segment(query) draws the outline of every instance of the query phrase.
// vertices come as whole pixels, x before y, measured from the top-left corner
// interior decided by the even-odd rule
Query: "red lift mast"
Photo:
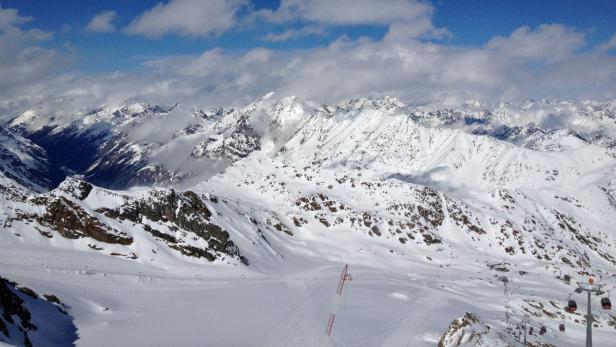
[[[336,311],[338,304],[340,296],[341,297],[345,283],[352,280],[351,276],[348,272],[348,264],[346,264],[342,271],[337,289],[336,295],[336,299],[332,310],[330,314],[326,329],[326,335],[331,336],[333,328],[334,321],[336,316]]]

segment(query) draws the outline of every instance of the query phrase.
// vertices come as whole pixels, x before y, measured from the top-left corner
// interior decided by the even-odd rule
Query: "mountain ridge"
[[[116,258],[133,264],[182,273],[204,268],[259,277],[298,273],[298,269],[350,261],[354,266],[400,273],[407,266],[465,273],[462,284],[473,286],[478,277],[489,283],[492,291],[502,290],[493,282],[501,269],[538,292],[520,291],[509,306],[516,313],[532,312],[536,324],[554,325],[562,319],[581,331],[581,322],[558,306],[543,285],[552,286],[559,297],[566,297],[569,286],[562,283],[562,273],[608,278],[614,274],[616,241],[616,158],[610,132],[616,127],[609,103],[570,117],[570,127],[543,129],[539,122],[523,123],[515,115],[471,110],[484,107],[473,103],[468,111],[443,108],[428,112],[404,106],[397,98],[357,98],[340,105],[322,105],[292,97],[277,100],[268,95],[246,106],[201,110],[177,105],[168,108],[141,105],[97,112],[101,119],[86,118],[57,126],[28,127],[28,115],[5,130],[11,141],[0,142],[29,144],[11,152],[15,167],[27,167],[28,153],[40,153],[39,171],[13,171],[20,175],[46,176],[45,163],[64,161],[60,183],[32,189],[6,174],[0,175],[2,242],[6,247],[33,248]],[[490,309],[465,302],[463,311],[479,313],[485,337],[495,345],[510,337],[498,317],[501,307]],[[610,336],[611,316],[601,313],[597,315],[601,333]],[[462,300],[457,289],[441,294],[452,300]],[[427,288],[440,286],[426,271]],[[524,113],[538,107],[536,102],[523,105]],[[456,316],[437,318],[451,323]],[[479,267],[485,270],[472,274],[468,271]],[[532,268],[531,281],[523,277]],[[546,343],[560,341],[554,335]],[[486,303],[492,294],[479,298]],[[82,149],[82,155],[69,162]]]

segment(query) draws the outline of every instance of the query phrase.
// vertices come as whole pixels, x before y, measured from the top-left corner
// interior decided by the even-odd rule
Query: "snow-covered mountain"
[[[26,111],[9,121],[6,128],[44,149],[49,160],[62,174],[55,173],[49,188],[57,186],[66,175],[80,174],[88,181],[104,187],[122,189],[137,185],[165,185],[187,182],[194,184],[222,171],[231,163],[246,157],[253,151],[274,152],[282,148],[298,131],[307,134],[320,130],[312,128],[328,119],[350,118],[344,124],[350,123],[358,115],[372,114],[375,124],[389,114],[402,116],[413,124],[428,128],[457,129],[466,133],[494,138],[517,146],[542,152],[572,150],[592,144],[608,150],[612,156],[616,156],[616,102],[585,102],[529,101],[516,107],[506,103],[490,106],[476,102],[468,102],[458,107],[406,106],[395,98],[370,99],[360,98],[336,105],[321,105],[291,97],[275,101],[271,93],[246,106],[207,109],[187,108],[181,105],[163,106],[144,104],[132,104],[116,107],[101,107],[88,112],[46,115],[35,109]],[[409,135],[400,130],[395,135],[402,137]]]
[[[85,330],[78,343],[100,345],[95,321],[126,322],[128,311],[140,312],[162,298],[186,314],[169,316],[187,328],[198,311],[189,304],[198,302],[214,307],[206,341],[218,345],[294,345],[318,345],[323,335],[319,325],[330,314],[318,308],[306,311],[300,317],[282,311],[330,284],[336,286],[337,264],[348,263],[357,271],[348,290],[352,313],[332,343],[350,345],[512,346],[515,333],[503,320],[506,301],[513,321],[530,314],[531,324],[549,326],[549,334],[530,337],[535,345],[574,346],[583,340],[585,317],[564,311],[563,304],[576,286],[561,281],[565,273],[581,281],[587,276],[597,277],[616,290],[616,111],[616,102],[529,101],[521,105],[469,102],[456,107],[406,105],[394,98],[358,98],[336,105],[324,105],[292,97],[278,100],[270,93],[247,106],[206,109],[133,104],[64,115],[46,115],[31,109],[9,121],[1,133],[0,243],[5,254],[46,254],[45,266],[34,261],[3,258],[5,265],[19,265],[5,276],[66,298],[79,329],[82,323]],[[78,280],[79,288],[93,291],[90,297],[60,284],[84,269],[68,261],[77,258],[107,279]],[[115,342],[147,343],[145,338],[130,337],[128,329],[166,320],[161,311],[149,309],[147,318],[136,315]],[[599,311],[594,318],[598,343],[616,338],[616,317]],[[233,323],[215,323],[220,310],[243,316],[237,320],[264,334],[245,332],[232,336]],[[116,286],[147,294],[143,300],[124,299]],[[253,301],[236,303],[227,311],[216,302],[245,296]],[[187,286],[171,296],[150,294],[175,285]],[[264,309],[254,301],[272,299],[279,298],[277,308]],[[275,322],[285,317],[282,331],[270,332],[267,321]],[[198,340],[198,335],[173,335],[190,346]],[[332,297],[319,293],[315,306],[331,303]],[[143,289],[145,273],[158,284]],[[210,291],[211,297],[194,296],[196,288]],[[554,329],[562,322],[569,328],[565,335]],[[96,310],[116,304],[118,313]],[[306,326],[301,332],[286,331],[295,324]],[[168,338],[157,334],[156,345],[165,345]],[[269,319],[254,323],[257,311]],[[503,276],[507,276],[508,290],[503,296]],[[46,275],[36,277],[41,266]]]
[[[111,187],[125,187],[138,184],[153,183],[159,181],[169,182],[174,179],[154,165],[150,165],[146,158],[154,144],[146,143],[139,144],[128,138],[129,131],[140,125],[144,127],[149,123],[168,114],[174,107],[151,106],[146,104],[132,104],[116,108],[107,109],[99,108],[85,114],[74,114],[60,120],[39,114],[35,109],[27,111],[8,122],[8,128],[44,148],[51,163],[64,174],[54,181],[48,188],[56,187],[67,175],[79,174],[98,184]]]
[[[35,191],[40,192],[47,190],[54,182],[54,177],[59,174],[51,164],[45,150],[28,140],[6,129],[0,127],[0,171],[2,175],[11,179],[18,183]]]

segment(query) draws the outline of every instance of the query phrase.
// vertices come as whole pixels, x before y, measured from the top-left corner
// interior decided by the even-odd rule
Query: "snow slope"
[[[393,98],[352,100],[339,105],[322,105],[293,98],[277,100],[269,94],[247,106],[206,110],[133,105],[114,110],[101,109],[82,118],[65,120],[43,130],[29,113],[12,120],[8,129],[41,144],[42,154],[71,141],[95,140],[90,163],[66,163],[67,171],[83,176],[69,177],[49,192],[35,191],[7,176],[0,176],[0,262],[3,276],[41,292],[54,293],[66,304],[78,330],[77,345],[137,345],[298,346],[315,345],[376,346],[515,346],[515,327],[525,314],[537,331],[544,324],[548,334],[529,338],[535,345],[576,346],[584,342],[585,318],[579,313],[565,313],[564,306],[577,282],[593,275],[616,293],[616,164],[611,137],[615,126],[613,103],[528,102],[518,108],[507,104],[490,107],[472,102],[454,109],[408,106]],[[595,345],[608,346],[616,337],[616,317],[600,309],[595,300]],[[343,297],[336,299],[335,290],[342,264],[350,264],[353,280],[346,285]],[[159,186],[112,190],[108,187],[130,186],[144,169],[156,173],[143,182]],[[332,339],[323,334],[332,307],[339,309]],[[104,176],[105,188],[87,182]],[[581,311],[586,308],[582,296],[574,293]],[[561,322],[567,325],[566,333],[556,331]],[[570,285],[563,281],[564,274],[574,277]],[[511,313],[510,323],[505,322],[506,305]]]

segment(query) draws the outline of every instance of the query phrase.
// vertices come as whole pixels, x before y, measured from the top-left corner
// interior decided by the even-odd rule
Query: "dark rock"
[[[90,237],[100,242],[111,243],[126,245],[132,244],[133,239],[125,233],[116,231],[101,222],[78,205],[63,197],[48,200],[44,200],[47,212],[36,219],[40,224],[48,226],[59,232],[63,236],[70,239],[76,239],[82,237]]]
[[[203,198],[191,191],[178,193],[172,189],[168,191],[158,191],[153,193],[147,198],[128,203],[117,209],[101,209],[97,211],[110,218],[121,220],[129,220],[137,224],[142,224],[144,218],[153,222],[168,223],[174,227],[194,233],[198,237],[206,241],[209,249],[200,249],[194,246],[179,244],[180,240],[173,236],[162,232],[144,224],[143,229],[156,237],[167,241],[173,249],[180,251],[184,255],[202,258],[212,261],[216,259],[216,253],[225,254],[241,258],[238,248],[230,238],[229,233],[210,221],[212,213],[205,204]]]

